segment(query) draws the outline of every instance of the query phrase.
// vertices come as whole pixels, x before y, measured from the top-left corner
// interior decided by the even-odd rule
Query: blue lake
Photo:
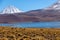
[[[0,26],[8,26],[15,27],[28,28],[60,28],[60,22],[21,22],[19,23],[9,23],[11,24],[7,23],[0,23]]]

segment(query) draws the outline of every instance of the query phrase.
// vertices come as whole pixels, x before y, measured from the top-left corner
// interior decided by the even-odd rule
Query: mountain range
[[[0,23],[8,23],[21,22],[45,22],[56,21],[60,21],[60,0],[58,1],[49,7],[42,9],[32,10],[25,12],[24,12],[13,6],[10,6],[4,9],[0,14]]]

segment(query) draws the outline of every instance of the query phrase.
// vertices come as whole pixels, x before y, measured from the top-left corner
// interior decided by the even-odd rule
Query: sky
[[[56,2],[58,0],[0,0],[0,11],[1,11],[6,7],[10,5],[14,6],[18,8],[23,11],[28,11],[32,10],[41,9],[49,6]]]

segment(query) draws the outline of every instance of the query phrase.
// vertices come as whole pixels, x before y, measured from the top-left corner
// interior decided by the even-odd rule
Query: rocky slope
[[[18,22],[37,22],[46,21],[44,22],[49,21],[60,21],[60,12],[56,12],[55,10],[43,10],[39,9],[41,10],[35,10],[23,13],[19,13],[11,14],[1,14],[0,17],[0,23],[5,23]]]
[[[55,3],[51,6],[44,9],[31,10],[32,11],[22,12],[23,11],[17,10],[17,8],[14,7],[11,7],[11,6],[6,9],[6,10],[4,10],[3,12],[1,12],[2,14],[0,14],[0,23],[13,23],[13,22],[46,22],[46,21],[60,21],[60,0]],[[7,10],[7,9],[9,9]],[[9,12],[8,11],[9,10]],[[13,10],[13,11],[12,10]],[[16,10],[17,10],[17,11]],[[5,12],[4,12],[5,11]],[[4,13],[3,13],[4,12]]]

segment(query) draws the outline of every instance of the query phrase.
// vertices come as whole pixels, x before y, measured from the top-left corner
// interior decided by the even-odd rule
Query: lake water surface
[[[30,27],[35,28],[60,28],[60,22],[22,22],[18,23],[9,23],[11,24],[7,23],[0,23],[0,26],[8,26],[15,27],[28,28],[32,28]]]

